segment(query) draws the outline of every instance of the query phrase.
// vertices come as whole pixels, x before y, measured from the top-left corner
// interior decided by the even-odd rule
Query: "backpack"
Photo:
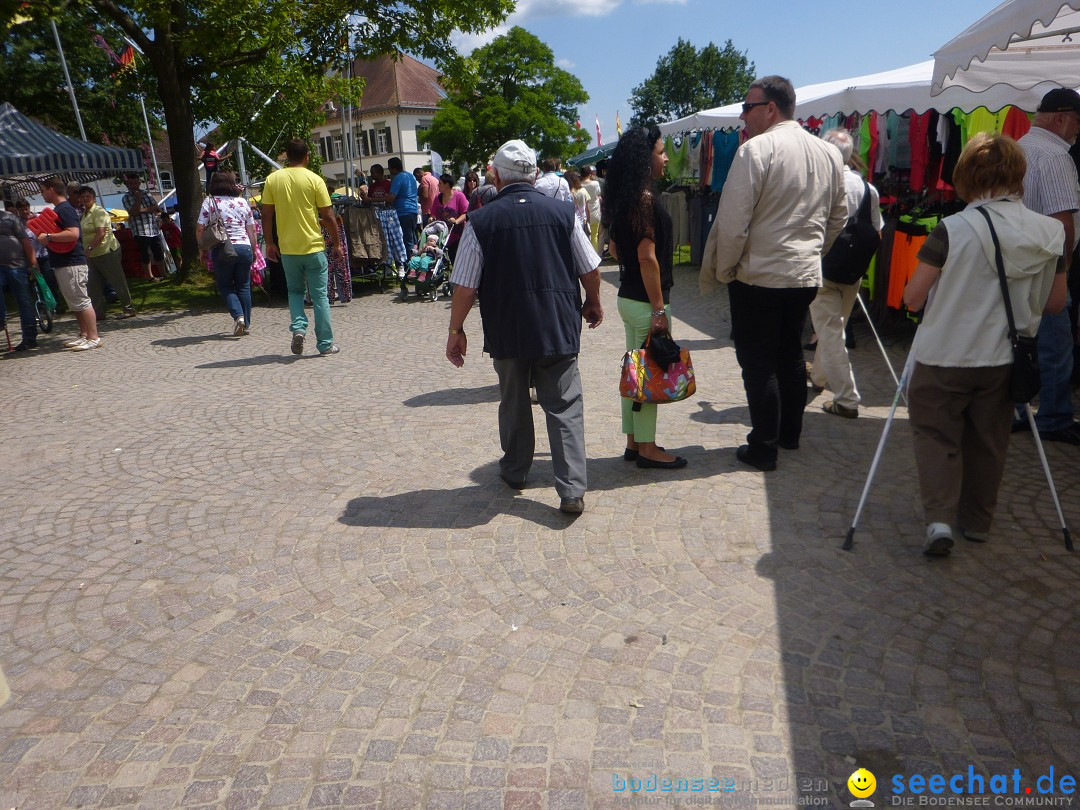
[[[872,224],[870,212],[871,195],[868,183],[863,179],[864,195],[856,214],[850,218],[826,255],[822,258],[822,271],[825,279],[838,284],[851,284],[857,282],[864,275],[881,243],[881,237]]]

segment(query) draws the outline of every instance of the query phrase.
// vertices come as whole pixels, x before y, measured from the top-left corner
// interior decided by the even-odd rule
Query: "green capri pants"
[[[650,331],[652,319],[652,307],[649,302],[617,297],[618,310],[624,324],[627,350],[640,348]],[[622,411],[622,433],[634,436],[635,442],[655,442],[657,408],[655,404],[642,403],[638,411],[633,410],[634,401],[623,397],[621,401]],[[665,306],[670,324],[670,305]]]

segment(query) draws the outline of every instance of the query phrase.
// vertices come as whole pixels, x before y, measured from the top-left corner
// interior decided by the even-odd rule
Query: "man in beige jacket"
[[[733,339],[750,410],[752,430],[736,454],[739,460],[762,471],[776,470],[778,447],[798,449],[807,394],[801,336],[809,306],[821,282],[821,259],[848,220],[842,159],[837,149],[804,131],[794,119],[795,95],[791,83],[782,77],[768,76],[755,81],[746,94],[742,116],[748,136],[734,158],[704,253],[701,278],[703,292],[720,281],[728,284]]]

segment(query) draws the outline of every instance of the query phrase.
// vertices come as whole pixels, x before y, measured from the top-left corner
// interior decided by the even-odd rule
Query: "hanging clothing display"
[[[675,246],[686,245],[690,244],[690,234],[687,198],[684,192],[679,191],[661,193],[661,204],[672,219],[673,242]]]
[[[903,292],[918,263],[917,254],[929,234],[938,223],[939,218],[935,216],[914,219],[910,216],[901,216],[892,241],[892,249],[889,265],[889,278],[887,304],[891,308],[900,309],[903,301]]]
[[[669,178],[676,180],[683,179],[688,176],[689,162],[689,138],[665,138],[665,150],[669,159],[666,171]]]
[[[726,132],[718,130],[713,135],[713,167],[711,187],[716,192],[722,191],[740,142],[740,132],[735,130]]]

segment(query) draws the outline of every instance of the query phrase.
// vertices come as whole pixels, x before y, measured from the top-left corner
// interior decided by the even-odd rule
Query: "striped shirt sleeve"
[[[575,225],[572,229],[572,252],[576,270],[579,276],[585,275],[598,267],[601,263],[601,259],[592,246],[590,239],[586,236],[583,228],[576,226],[576,219]]]
[[[480,282],[484,257],[480,244],[470,223],[466,222],[465,228],[459,243],[453,266],[451,282],[455,285],[473,289],[478,288]]]

